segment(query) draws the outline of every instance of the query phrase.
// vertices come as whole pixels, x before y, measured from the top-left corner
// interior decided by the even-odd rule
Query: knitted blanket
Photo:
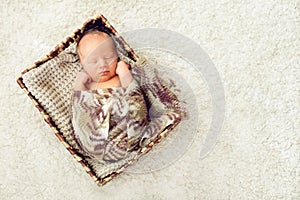
[[[74,91],[71,108],[72,123],[74,128],[74,137],[80,148],[85,154],[85,156],[95,159],[102,163],[109,162],[116,162],[128,157],[131,151],[136,151],[147,145],[160,133],[168,127],[176,125],[182,120],[187,118],[188,114],[186,108],[170,90],[154,68],[148,64],[143,66],[133,67],[131,70],[134,79],[127,88],[117,87],[102,89],[83,91]]]

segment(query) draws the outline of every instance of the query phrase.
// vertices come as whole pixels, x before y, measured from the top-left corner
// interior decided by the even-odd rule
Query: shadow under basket
[[[78,40],[82,37],[84,32],[90,29],[95,28],[106,32],[114,38],[119,56],[123,60],[132,66],[137,65],[143,61],[132,49],[109,23],[103,15],[98,15],[88,20],[70,36],[64,41],[59,44],[48,54],[23,71],[17,79],[17,83],[26,93],[42,115],[45,121],[52,129],[59,140],[80,164],[99,186],[103,186],[108,182],[121,173],[129,166],[136,162],[140,157],[148,152],[168,134],[181,121],[175,121],[173,124],[166,127],[148,144],[139,150],[128,159],[116,164],[98,166],[96,162],[86,157],[80,152],[77,144],[74,139],[69,107],[71,102],[71,97],[72,85],[78,72],[81,68],[76,51],[76,45]]]

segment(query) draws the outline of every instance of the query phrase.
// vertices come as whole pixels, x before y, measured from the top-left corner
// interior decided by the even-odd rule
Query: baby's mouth
[[[105,70],[107,71],[104,71],[98,74],[102,75],[105,75],[109,73],[109,71]]]

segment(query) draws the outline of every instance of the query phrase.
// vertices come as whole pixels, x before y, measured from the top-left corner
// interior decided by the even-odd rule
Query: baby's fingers
[[[129,65],[123,61],[119,61],[118,63],[118,67],[123,67],[126,68],[124,67],[129,68]]]

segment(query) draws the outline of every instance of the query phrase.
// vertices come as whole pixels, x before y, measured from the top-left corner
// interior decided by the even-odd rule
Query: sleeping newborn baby
[[[73,84],[74,94],[72,104],[72,123],[74,130],[75,140],[79,146],[89,157],[112,162],[117,161],[127,156],[128,152],[138,149],[141,136],[147,122],[147,108],[141,91],[137,82],[132,76],[129,65],[123,61],[119,61],[115,44],[112,38],[106,33],[97,30],[93,30],[85,33],[77,44],[77,51],[80,63],[83,68],[77,75]]]
[[[96,30],[92,30],[85,33],[81,39],[77,44],[77,51],[80,63],[83,68],[76,76],[73,87],[74,93],[71,105],[71,119],[74,130],[74,138],[79,148],[84,155],[96,159],[104,164],[108,162],[115,162],[131,156],[133,151],[135,152],[151,143],[156,136],[166,130],[172,130],[183,119],[188,116],[187,110],[172,91],[168,88],[164,81],[154,69],[151,65],[140,65],[132,68],[123,61],[119,61],[116,47],[112,38],[106,33]]]

